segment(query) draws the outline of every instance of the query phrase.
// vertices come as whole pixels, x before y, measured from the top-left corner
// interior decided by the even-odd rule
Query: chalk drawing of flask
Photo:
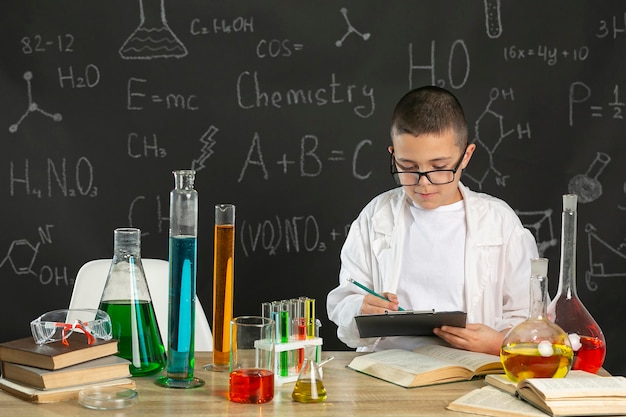
[[[576,194],[578,197],[578,201],[582,203],[588,203],[594,201],[602,195],[602,185],[598,179],[598,177],[606,167],[611,160],[610,156],[606,153],[598,152],[595,159],[590,166],[585,174],[580,174],[575,176],[570,180],[568,188],[570,194]]]
[[[140,24],[126,40],[118,52],[123,59],[143,59],[166,58],[181,58],[187,55],[187,49],[168,26],[165,15],[164,0],[139,0],[140,10]]]

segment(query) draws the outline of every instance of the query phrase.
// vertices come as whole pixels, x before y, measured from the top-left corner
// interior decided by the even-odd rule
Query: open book
[[[504,375],[487,375],[485,381],[488,386],[474,390],[450,403],[447,408],[451,410],[498,417],[536,417],[550,415],[554,416],[611,415],[626,413],[626,379],[622,377],[602,377],[582,371],[570,371],[566,378],[527,379],[516,384]]]
[[[505,374],[492,374],[485,377],[485,381],[486,383],[495,387],[512,395],[517,395],[517,383],[511,379]],[[580,370],[570,370],[567,375],[566,378],[593,377],[599,378],[601,376]]]
[[[602,377],[591,376],[576,378],[533,378],[521,381],[517,386],[517,395],[540,409],[553,416],[607,415],[626,414],[626,378],[622,376]]]
[[[446,407],[450,410],[496,417],[547,417],[547,415],[529,403],[523,401],[517,397],[490,385],[477,389],[475,389],[453,401]]]
[[[493,373],[502,373],[503,371],[499,356],[467,351],[438,345],[429,345],[419,347],[412,351],[393,349],[370,353],[355,357],[348,366],[352,369],[404,387],[414,387],[465,380],[469,380],[477,376]]]

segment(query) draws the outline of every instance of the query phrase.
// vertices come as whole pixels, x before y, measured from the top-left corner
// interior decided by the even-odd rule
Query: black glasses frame
[[[396,183],[403,186],[409,186],[418,185],[422,177],[425,176],[431,184],[436,185],[443,185],[448,184],[453,182],[455,177],[456,172],[458,171],[464,158],[467,149],[467,145],[461,155],[459,160],[453,169],[435,170],[428,171],[424,172],[416,171],[398,171],[394,153],[392,150],[391,155],[391,173]],[[445,182],[433,182],[429,175],[429,174],[438,172],[452,172],[452,180]],[[414,174],[417,175],[417,181],[412,184],[402,184],[398,174],[402,173]]]

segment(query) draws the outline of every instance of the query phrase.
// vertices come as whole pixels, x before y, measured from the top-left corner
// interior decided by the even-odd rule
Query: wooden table
[[[473,389],[484,385],[484,381],[479,380],[408,389],[344,368],[357,353],[353,352],[324,352],[322,357],[335,356],[334,360],[324,366],[323,381],[329,396],[324,403],[300,403],[292,401],[291,394],[295,383],[287,383],[276,387],[274,399],[269,403],[258,405],[233,403],[228,400],[228,373],[207,372],[201,367],[210,361],[210,352],[196,352],[196,375],[206,381],[205,387],[189,390],[166,389],[156,386],[153,382],[157,377],[136,378],[139,403],[125,409],[102,411],[83,408],[76,400],[49,404],[34,404],[18,399],[0,391],[0,415],[9,417],[62,416],[118,417],[127,416],[151,417],[156,416],[256,416],[261,417],[280,416],[317,417],[322,416],[347,417],[388,416],[392,417],[413,416],[468,416],[468,414],[449,411],[445,409],[448,403]]]

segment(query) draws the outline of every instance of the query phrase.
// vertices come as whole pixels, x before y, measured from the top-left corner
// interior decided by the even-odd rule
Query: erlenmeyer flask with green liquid
[[[108,313],[111,319],[113,338],[118,340],[118,356],[130,361],[130,373],[134,376],[142,376],[154,374],[161,371],[165,366],[165,349],[161,338],[140,255],[140,230],[135,228],[119,228],[114,231],[114,253],[111,266],[101,299],[99,308]]]

